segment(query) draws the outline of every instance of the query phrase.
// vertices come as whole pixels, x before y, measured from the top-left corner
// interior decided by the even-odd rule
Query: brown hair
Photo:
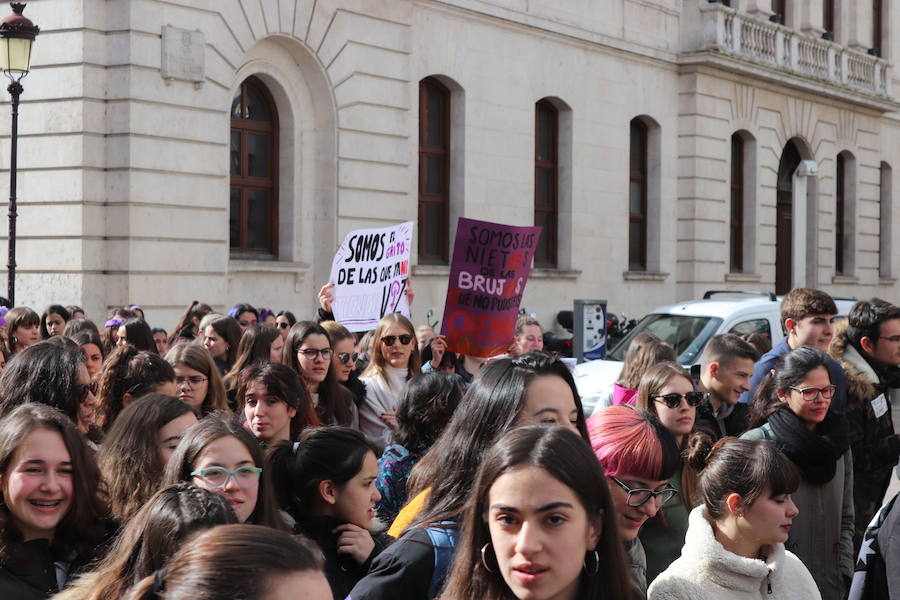
[[[220,335],[228,345],[227,356],[225,361],[229,368],[233,365],[237,358],[238,348],[242,334],[239,326],[236,320],[229,316],[221,316],[211,320],[206,327],[212,327],[216,333]],[[202,330],[200,334],[206,334]]]
[[[318,387],[318,403],[316,410],[320,423],[324,425],[351,425],[353,419],[351,406],[354,402],[351,392],[339,382],[329,359],[327,372],[324,380]],[[297,373],[303,379],[302,368],[297,357],[297,351],[308,337],[315,334],[322,335],[328,340],[329,347],[333,347],[333,343],[330,338],[327,331],[320,324],[310,321],[298,321],[290,330],[284,345],[282,362]]]
[[[195,413],[192,407],[174,397],[161,394],[150,394],[136,400],[123,410],[110,429],[97,455],[97,459],[104,481],[104,491],[110,506],[112,516],[122,523],[126,522],[137,512],[159,487],[165,465],[160,460],[158,438],[159,430],[171,421],[185,414]]]
[[[229,410],[226,392],[218,369],[211,355],[203,346],[196,344],[182,344],[172,347],[166,354],[165,359],[173,368],[174,373],[174,366],[183,365],[201,373],[208,378],[208,384],[206,396],[201,406],[201,414],[205,415],[212,412]]]
[[[768,421],[769,416],[781,409],[789,410],[788,405],[780,400],[777,396],[777,391],[788,391],[791,387],[796,386],[813,370],[820,367],[828,368],[828,355],[816,348],[809,346],[801,346],[779,358],[773,370],[769,372],[757,386],[750,403],[748,420],[750,430],[758,427]],[[830,380],[831,374],[828,370]]]
[[[726,513],[725,500],[730,493],[738,493],[744,505],[751,506],[767,488],[771,497],[795,492],[801,483],[798,469],[775,444],[765,440],[749,440],[727,437],[720,440],[708,452],[701,452],[691,457],[691,461],[702,469],[699,476],[699,492],[708,513],[713,519],[719,519]]]
[[[105,432],[111,427],[114,421],[124,407],[124,397],[127,393],[136,398],[152,392],[158,385],[175,380],[174,370],[164,359],[154,352],[139,351],[133,346],[127,344],[115,348],[107,358],[99,375],[99,388],[95,413],[95,420],[98,427]]]
[[[255,525],[234,524],[215,527],[199,534],[184,545],[168,562],[165,569],[143,579],[129,593],[125,600],[150,600],[158,597],[167,600],[195,600],[199,598],[239,598],[243,600],[260,600],[265,597],[271,582],[281,576],[298,572],[322,572],[323,562],[321,551],[302,538]]]
[[[41,318],[35,311],[28,307],[23,306],[19,306],[8,311],[4,317],[6,323],[7,339],[7,349],[11,355],[16,352],[17,341],[15,337],[15,332],[19,327],[40,326]]]
[[[701,357],[701,363],[704,369],[714,362],[723,367],[730,367],[737,358],[749,359],[755,362],[759,359],[759,352],[749,343],[736,334],[727,333],[713,336],[706,344]]]
[[[343,325],[335,321],[321,321],[319,324],[327,333],[333,345],[346,339],[355,339],[355,336]]]
[[[673,347],[652,334],[643,332],[636,335],[630,344],[626,354],[623,369],[616,382],[619,386],[629,389],[637,389],[639,383],[644,372],[652,365],[666,361],[676,362],[677,356]]]
[[[123,597],[129,588],[165,565],[186,539],[200,531],[220,525],[238,523],[235,514],[223,496],[211,491],[182,482],[165,488],[152,495],[138,512],[128,520],[106,556],[91,573],[76,581],[71,591],[71,598],[82,600],[118,600]],[[59,600],[63,600],[69,595],[64,591]]]
[[[572,490],[586,512],[588,520],[601,530],[595,549],[598,557],[596,570],[585,569],[582,574],[577,597],[584,600],[596,600],[602,598],[631,598],[632,592],[624,550],[618,534],[617,519],[603,471],[588,445],[574,433],[560,427],[524,427],[505,433],[486,455],[479,470],[463,515],[461,533],[455,556],[441,599],[446,600],[504,600],[513,596],[495,564],[488,566],[492,559],[491,553],[482,554],[482,549],[491,542],[490,531],[485,517],[490,489],[500,476],[512,470],[527,467],[538,467]],[[594,560],[584,556],[585,565]]]
[[[407,364],[408,372],[407,379],[421,373],[421,362],[414,326],[406,317],[399,313],[390,313],[383,316],[374,331],[372,340],[370,361],[362,377],[376,376],[386,380],[385,367],[386,363],[382,353],[382,339],[391,325],[398,324],[404,328],[413,338],[411,342],[412,350]]]
[[[245,406],[247,389],[251,383],[258,382],[265,386],[267,394],[280,400],[296,411],[290,422],[290,439],[294,440],[305,428],[318,426],[319,422],[308,391],[296,371],[283,364],[275,363],[255,363],[244,369],[239,373],[237,395],[238,411],[243,412]]]
[[[273,491],[269,470],[265,468],[265,459],[262,451],[255,438],[234,418],[224,414],[213,413],[203,418],[187,432],[177,447],[166,466],[163,477],[162,485],[171,485],[180,481],[192,482],[191,472],[195,470],[195,463],[202,452],[210,443],[227,436],[234,437],[245,446],[253,461],[255,466],[263,469],[259,479],[257,502],[247,521],[281,530],[289,530],[279,514]]]
[[[257,324],[246,329],[241,336],[237,352],[237,357],[229,370],[222,379],[225,389],[234,390],[238,385],[238,376],[242,370],[256,362],[269,363],[272,343],[281,335],[277,329],[263,325]]]
[[[788,318],[798,321],[807,316],[817,314],[837,315],[838,311],[836,304],[830,295],[823,291],[811,288],[794,288],[784,295],[781,304],[781,317],[782,323]]]
[[[36,430],[43,429],[59,433],[70,456],[72,475],[72,490],[70,507],[57,526],[51,544],[55,556],[62,557],[75,549],[81,558],[89,558],[100,541],[103,531],[102,519],[107,511],[98,493],[100,474],[93,455],[86,442],[71,420],[58,410],[39,403],[27,403],[16,408],[0,421],[0,474],[6,475],[17,450],[27,437]],[[22,536],[6,504],[0,502],[0,560],[7,562],[22,556]]]
[[[694,388],[694,384],[689,372],[682,366],[676,362],[665,362],[651,367],[644,375],[639,383],[635,406],[640,409],[648,411],[658,418],[656,402],[650,399],[658,394],[673,377],[684,377]],[[682,494],[685,505],[689,507],[693,506],[695,502],[697,482],[697,471],[689,464],[682,460],[681,484]],[[692,432],[685,436],[679,449],[684,458],[687,454],[690,448],[709,448],[712,443],[711,437],[704,431],[698,430],[695,411],[695,420]]]

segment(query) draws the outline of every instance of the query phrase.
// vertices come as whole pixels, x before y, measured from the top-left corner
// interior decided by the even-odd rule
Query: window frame
[[[450,200],[451,123],[451,91],[435,77],[428,76],[419,82],[418,206],[419,235],[418,240],[418,261],[423,264],[449,264]],[[443,146],[428,146],[430,104],[428,100],[430,89],[439,92],[444,99],[443,112],[441,120],[443,131]],[[439,254],[429,254],[426,236],[428,228],[425,224],[428,206],[440,206],[438,229],[440,235]],[[438,157],[441,161],[440,169],[442,182],[439,194],[427,193],[427,166],[429,157]]]
[[[836,158],[836,169],[835,178],[836,182],[835,193],[835,275],[844,275],[846,266],[845,257],[845,250],[844,237],[846,230],[845,211],[846,213],[846,160],[843,154],[838,154]]]
[[[740,134],[734,133],[731,139],[731,176],[730,189],[731,193],[729,223],[730,237],[729,266],[730,272],[737,273],[744,272],[744,197],[745,183],[744,168],[745,146],[746,142]]]
[[[877,57],[883,57],[883,33],[882,29],[883,25],[884,7],[882,0],[873,0],[872,20],[872,47]]]
[[[639,118],[635,118],[630,123],[629,148],[628,152],[629,186],[628,206],[629,220],[628,263],[628,271],[646,271],[648,267],[648,222],[649,218],[648,199],[649,177],[649,126]],[[631,223],[639,223],[641,236],[637,261],[631,254]],[[631,158],[632,146],[635,141],[635,132],[641,145],[640,154],[640,171],[631,171]],[[640,185],[640,213],[634,213],[631,209],[631,185],[637,181]]]
[[[549,268],[556,268],[558,264],[559,191],[559,123],[560,111],[548,99],[541,99],[535,105],[534,198],[534,224],[541,222],[538,215],[547,215],[547,222],[549,226],[544,228],[541,234],[547,241],[547,256],[540,255],[541,247],[540,243],[535,250],[534,263],[536,267]],[[539,158],[539,141],[541,137],[541,114],[547,114],[551,116],[551,122],[549,134],[550,147],[552,155],[549,160],[543,160]],[[543,172],[549,173],[550,181],[549,196],[544,203],[539,195],[540,191],[538,184],[539,176]]]
[[[233,111],[229,108],[230,124],[229,149],[232,134],[236,131],[240,133],[241,144],[239,174],[231,174],[230,152],[229,158],[229,251],[232,258],[276,259],[278,255],[279,241],[279,124],[277,107],[271,93],[263,82],[255,76],[248,76],[240,85],[242,114],[246,109],[249,88],[256,90],[267,105],[272,117],[271,123],[267,122],[233,117]],[[266,249],[247,247],[248,233],[249,202],[247,192],[255,190],[269,191],[270,205],[269,243]],[[268,177],[249,176],[249,138],[251,134],[266,135],[268,139],[269,162]],[[239,219],[240,223],[239,242],[237,247],[231,246],[230,231],[231,209],[230,200],[231,192],[236,189],[240,190]]]
[[[823,0],[823,28],[825,32],[830,32],[834,37],[835,29],[835,21],[836,9],[835,0]]]
[[[788,5],[788,0],[772,0],[771,5],[771,10],[776,17],[775,22],[785,26],[788,26],[787,12],[789,8]]]

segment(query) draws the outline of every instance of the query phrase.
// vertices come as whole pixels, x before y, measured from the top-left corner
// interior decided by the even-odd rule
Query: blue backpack
[[[437,596],[445,582],[458,540],[458,531],[453,521],[444,521],[426,528],[427,533],[433,547],[435,560],[433,572],[428,592],[430,600]]]

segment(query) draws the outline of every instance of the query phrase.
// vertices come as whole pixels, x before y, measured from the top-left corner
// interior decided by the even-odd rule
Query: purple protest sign
[[[471,356],[490,357],[506,352],[514,337],[515,323],[541,230],[539,226],[519,227],[459,218],[441,333],[446,336],[450,350]]]

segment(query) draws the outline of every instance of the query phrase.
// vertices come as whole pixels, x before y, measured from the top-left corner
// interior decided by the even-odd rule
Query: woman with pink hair
[[[680,464],[680,453],[673,436],[656,417],[647,412],[628,405],[617,405],[603,409],[592,416],[587,422],[591,446],[603,469],[609,486],[619,532],[624,542],[630,564],[632,581],[641,598],[646,598],[647,589],[645,552],[637,536],[641,526],[678,492],[668,484]]]

